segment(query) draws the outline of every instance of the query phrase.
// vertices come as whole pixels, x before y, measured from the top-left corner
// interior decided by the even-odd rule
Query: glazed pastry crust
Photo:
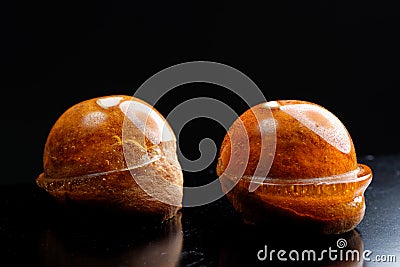
[[[160,114],[146,103],[136,98],[122,95],[117,95],[90,99],[76,104],[61,115],[52,128],[46,141],[43,158],[44,172],[36,179],[37,185],[45,190],[58,201],[64,203],[72,203],[87,206],[97,206],[130,213],[136,213],[142,217],[153,217],[163,220],[173,217],[181,207],[183,192],[183,176],[176,154],[176,141],[172,131],[167,124],[170,135],[168,140],[163,140],[160,131],[160,120],[165,121]],[[136,122],[126,118],[129,111],[120,103],[128,104],[132,102],[144,110],[133,110]],[[137,183],[137,179],[141,179],[146,184],[154,188],[157,195],[150,194]],[[160,199],[170,199],[172,204],[163,203]],[[149,109],[152,115],[148,116]]]
[[[269,172],[268,176],[272,178],[286,178],[290,179],[324,177],[345,173],[357,169],[357,164],[356,155],[353,143],[349,134],[347,133],[350,143],[350,149],[349,153],[343,153],[327,142],[321,137],[294,118],[280,109],[276,108],[271,108],[271,113],[262,104],[260,104],[250,109],[240,116],[240,122],[236,121],[229,130],[222,143],[217,168],[217,174],[221,175],[225,170],[231,157],[231,153],[240,153],[241,151],[233,148],[228,134],[233,134],[237,138],[248,138],[250,147],[249,160],[246,167],[244,175],[253,175],[259,163],[261,148],[262,136],[260,131],[260,127],[255,114],[259,114],[263,118],[269,118],[271,114],[275,120],[276,134],[276,139],[270,131],[264,132],[263,137],[266,144],[270,144],[276,140],[276,148],[273,163]],[[281,105],[292,104],[308,104],[317,105],[304,101],[278,101]],[[316,114],[313,118],[315,122],[323,125],[327,123],[324,118]],[[242,122],[246,130],[246,134],[244,134],[242,128],[238,125]]]
[[[350,135],[338,119],[321,106],[306,101],[291,100],[287,101],[274,101],[273,106],[267,107],[265,102],[248,110],[235,121],[227,133],[222,143],[216,170],[224,192],[236,211],[240,213],[246,223],[266,226],[281,227],[286,225],[294,229],[303,228],[326,234],[336,234],[346,232],[356,227],[363,218],[365,211],[364,191],[371,181],[372,173],[369,167],[357,163],[355,149]],[[249,190],[259,163],[262,167],[268,162],[260,162],[262,140],[269,146],[276,142],[275,152],[270,170],[265,177],[255,177],[264,179],[254,192]],[[244,145],[248,140],[249,144],[248,162],[243,162]],[[293,113],[292,105],[300,105],[302,118]],[[235,173],[241,168],[245,170],[243,175]],[[276,125],[276,136],[273,130]]]
[[[181,209],[181,205],[169,205],[154,198],[144,191],[137,183],[129,170],[125,170],[112,173],[92,176],[87,176],[63,179],[52,179],[46,178],[44,173],[40,174],[36,181],[38,185],[49,193],[58,202],[62,204],[68,204],[73,203],[83,207],[90,207],[99,208],[122,214],[137,214],[139,218],[162,221],[172,218]],[[167,179],[174,180],[179,182],[183,179],[181,170],[163,160],[159,162],[150,163],[152,165],[145,168],[152,171],[152,182],[156,184],[161,184],[161,179]],[[171,187],[171,190],[165,190],[165,194],[172,196],[178,203],[182,198],[182,191],[177,187]],[[144,167],[142,170],[134,170],[137,172],[144,171]]]
[[[316,232],[326,234],[337,234],[345,232],[355,228],[361,221],[365,213],[365,200],[363,194],[363,190],[370,184],[370,179],[367,179],[345,184],[327,185],[319,187],[316,185],[290,186],[279,188],[262,185],[252,193],[248,192],[249,184],[249,179],[240,179],[237,185],[229,191],[226,186],[233,182],[229,178],[222,176],[221,178],[222,187],[233,206],[242,215],[245,222],[249,224],[278,227],[287,226],[292,229],[306,229],[312,232]],[[367,166],[363,165],[363,174],[367,175],[372,172]]]

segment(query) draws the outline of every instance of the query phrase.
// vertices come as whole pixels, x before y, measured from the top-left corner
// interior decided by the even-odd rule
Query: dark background
[[[0,183],[33,183],[42,168],[42,153],[47,136],[56,119],[70,106],[89,98],[113,94],[133,95],[138,87],[153,74],[169,66],[188,61],[205,60],[223,63],[242,71],[256,83],[268,100],[287,99],[299,99],[311,101],[326,107],[341,119],[352,136],[358,155],[398,154],[400,147],[397,126],[399,113],[395,93],[400,87],[399,46],[400,7],[397,1],[262,1],[264,5],[210,1],[82,1],[78,2],[68,1],[3,1],[0,5],[0,63],[2,67],[0,85],[2,96],[2,129],[5,161],[1,160],[4,173]],[[166,116],[173,107],[192,97],[207,96],[224,101],[240,114],[248,108],[236,95],[218,86],[197,83],[178,87],[166,95],[155,107]],[[206,119],[197,119],[188,124],[181,133],[180,142],[186,157],[194,159],[198,156],[198,142],[205,137],[214,139],[218,147],[224,135],[224,129],[216,123]]]

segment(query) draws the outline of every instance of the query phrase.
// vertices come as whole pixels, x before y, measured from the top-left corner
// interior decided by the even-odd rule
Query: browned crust
[[[291,189],[291,179],[324,178],[347,173],[356,170],[358,166],[354,146],[350,136],[346,131],[348,137],[351,143],[349,153],[342,152],[290,115],[278,108],[271,108],[273,118],[276,123],[276,149],[271,168],[267,176],[271,179],[287,180],[287,184],[279,188],[272,188],[270,192],[261,186],[253,192],[249,192],[249,180],[231,173],[224,173],[229,164],[246,167],[243,175],[249,178],[253,176],[259,163],[262,143],[259,124],[257,118],[272,118],[270,113],[265,108],[262,103],[246,111],[230,128],[221,145],[217,167],[217,173],[220,177],[223,190],[236,210],[243,215],[244,221],[248,223],[275,227],[289,226],[295,229],[304,228],[326,234],[336,234],[346,232],[356,227],[363,218],[365,210],[363,191],[369,183],[372,176],[362,182],[342,185],[348,189],[348,193],[338,194],[322,197],[317,193],[322,187],[315,186],[315,195],[303,197],[288,194],[279,196],[274,194],[273,190]],[[248,139],[250,145],[249,162],[241,162],[243,150],[241,147]],[[305,101],[292,100],[288,101],[278,101],[279,105],[302,104],[315,104]],[[274,141],[274,137],[271,131],[264,131],[267,145]],[[325,118],[316,116],[314,120],[322,125],[326,123]],[[353,198],[359,195],[363,201],[355,203]],[[371,170],[365,165],[365,174],[372,175]],[[238,180],[238,184],[233,187],[233,181]],[[336,190],[333,186],[328,190]],[[241,126],[243,122],[245,132]],[[359,188],[364,188],[360,192]]]
[[[74,203],[74,205],[85,207],[98,207],[128,214],[139,214],[138,218],[151,218],[162,221],[172,218],[181,208],[181,205],[170,205],[160,201],[146,193],[137,183],[129,170],[125,170],[106,174],[78,178],[80,177],[65,179],[47,179],[44,173],[40,174],[36,181],[39,187],[46,191],[58,202],[64,204]],[[174,198],[178,201],[182,199],[182,175],[181,171],[175,168],[168,167],[167,165],[153,162],[151,167],[158,175],[149,177],[156,184],[160,184],[162,179],[166,181],[165,177],[169,177],[169,180],[173,179],[178,187],[174,187]]]
[[[163,220],[171,218],[181,207],[183,188],[183,179],[182,172],[176,157],[176,148],[174,139],[154,145],[147,137],[157,130],[158,125],[150,119],[146,119],[145,135],[130,120],[125,120],[125,116],[118,104],[105,107],[99,105],[97,101],[101,98],[118,97],[121,101],[135,101],[151,107],[141,100],[130,96],[120,95],[113,95],[86,100],[73,106],[63,113],[53,126],[46,141],[43,158],[44,171],[36,180],[37,184],[61,203],[72,203],[83,206],[103,207],[107,209],[131,213],[136,213],[142,217],[155,217]],[[153,187],[157,189],[158,195],[168,194],[168,198],[173,200],[174,205],[167,204],[146,193],[134,180],[135,171],[144,172],[144,176]],[[173,184],[172,189],[163,191],[165,182]],[[143,162],[136,160],[143,155],[149,156]],[[122,136],[123,126],[128,136],[123,140]],[[129,150],[129,156],[124,155],[125,149]],[[159,114],[153,107],[152,110]]]
[[[328,143],[321,137],[313,132],[291,116],[279,109],[271,109],[273,117],[277,121],[276,128],[276,148],[273,163],[268,175],[269,177],[294,179],[303,178],[325,177],[338,174],[342,174],[357,168],[356,154],[352,141],[350,153],[343,153]],[[261,151],[261,136],[256,114],[268,117],[268,114],[261,104],[250,109],[240,116],[240,121],[236,121],[229,130],[224,139],[221,146],[220,151],[217,169],[218,175],[221,175],[227,167],[232,153],[242,153],[236,146],[233,148],[228,134],[234,134],[239,140],[241,135],[249,140],[250,148],[249,158],[244,175],[253,175],[258,165]],[[273,136],[269,134],[264,135],[268,144],[273,141]],[[246,130],[245,134],[239,126],[241,120]],[[303,101],[287,101],[290,103],[310,103]],[[285,101],[279,101],[280,103],[285,104]]]
[[[279,228],[288,227],[295,231],[306,229],[312,232],[326,234],[338,234],[350,231],[356,227],[361,221],[365,212],[365,205],[364,201],[357,207],[352,206],[352,199],[345,198],[341,199],[331,199],[328,201],[316,198],[307,200],[301,199],[290,201],[290,204],[278,199],[266,200],[256,192],[251,193],[240,184],[234,188],[226,195],[235,208],[243,217],[245,223],[249,224],[262,225],[266,227],[270,226]]]

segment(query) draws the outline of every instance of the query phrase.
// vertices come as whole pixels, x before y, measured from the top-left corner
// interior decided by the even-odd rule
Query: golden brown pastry
[[[258,104],[241,115],[230,128],[221,146],[217,170],[224,191],[236,210],[241,213],[247,223],[260,224],[265,223],[292,224],[299,227],[311,228],[318,232],[330,234],[346,232],[356,227],[364,216],[365,206],[363,193],[372,179],[372,173],[369,167],[358,163],[354,146],[350,135],[339,119],[326,109],[314,103],[296,100],[283,100]],[[256,176],[260,173],[258,168],[264,168],[264,177]],[[250,149],[242,149],[247,141]],[[260,160],[262,151],[266,155]],[[242,161],[247,155],[248,161]],[[238,170],[241,165],[242,173]],[[262,146],[263,142],[268,146]]]
[[[59,202],[70,202],[79,205],[101,207],[160,220],[165,220],[174,216],[181,207],[183,188],[183,178],[181,168],[178,162],[176,152],[176,141],[173,131],[165,120],[155,109],[145,102],[133,97],[121,95],[113,95],[86,100],[71,107],[57,120],[50,132],[45,145],[43,158],[44,172],[40,174],[36,181],[38,185],[49,193]]]

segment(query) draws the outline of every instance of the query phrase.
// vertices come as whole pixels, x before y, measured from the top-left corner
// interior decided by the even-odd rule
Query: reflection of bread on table
[[[82,266],[86,267],[93,266],[152,266],[169,267],[178,266],[183,244],[183,236],[180,211],[174,218],[165,222],[159,228],[148,227],[144,229],[118,229],[100,231],[94,234],[87,234],[86,230],[75,232],[68,232],[68,230],[58,229],[53,230],[49,228],[43,235],[41,250],[43,256],[44,266]],[[104,241],[104,234],[106,237]]]

